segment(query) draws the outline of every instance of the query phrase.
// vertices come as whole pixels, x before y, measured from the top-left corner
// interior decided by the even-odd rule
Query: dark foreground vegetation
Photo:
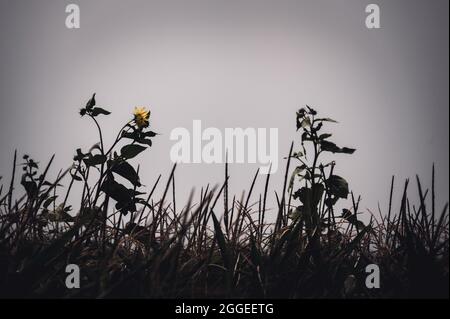
[[[277,217],[270,221],[267,201],[270,175],[264,176],[265,191],[261,194],[252,193],[258,174],[254,178],[245,194],[237,198],[228,192],[228,168],[226,164],[224,179],[218,186],[202,188],[200,198],[191,198],[184,207],[175,202],[176,182],[175,166],[165,183],[160,178],[143,194],[138,169],[128,162],[150,146],[156,134],[150,130],[150,111],[136,109],[133,119],[120,130],[114,143],[108,148],[104,143],[98,119],[110,113],[97,106],[94,95],[79,113],[94,120],[101,141],[85,153],[78,148],[72,166],[53,181],[47,179],[52,160],[43,168],[25,154],[22,161],[14,156],[12,178],[0,189],[0,297],[77,297],[116,298],[120,297],[169,298],[185,297],[332,298],[449,298],[449,234],[448,209],[435,206],[434,171],[431,189],[425,189],[418,178],[401,184],[401,203],[393,203],[395,183],[392,178],[388,207],[375,216],[368,212],[370,222],[362,222],[359,206],[361,200],[351,192],[345,179],[336,175],[335,162],[322,163],[321,154],[351,154],[356,150],[346,147],[342,148],[329,141],[331,134],[322,132],[326,124],[332,125],[333,120],[318,117],[316,111],[308,107],[298,110],[296,119],[301,143],[300,151],[291,150],[287,159],[284,184],[277,194],[276,210],[271,210],[270,215]],[[67,264],[79,265],[81,277],[80,288],[70,289],[66,288]],[[380,288],[366,288],[366,266],[374,263],[380,268]],[[75,183],[83,186],[74,209],[68,204],[69,193]],[[346,200],[351,208],[338,211],[337,202]],[[161,197],[155,198],[154,192],[159,185],[164,191]],[[414,201],[407,194],[413,186]],[[20,180],[21,187],[17,187],[15,179]]]

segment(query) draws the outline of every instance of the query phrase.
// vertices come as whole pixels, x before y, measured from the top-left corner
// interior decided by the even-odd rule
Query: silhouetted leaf
[[[84,159],[83,158],[84,163],[88,166],[94,166],[105,163],[107,159],[107,158],[105,155],[97,154]]]
[[[130,201],[131,202],[117,202],[115,206],[116,209],[121,211],[125,216],[126,214],[127,216],[128,212],[132,212],[136,211],[136,206],[134,202]]]
[[[95,117],[96,116],[100,114],[107,115],[111,114],[110,112],[104,109],[99,107],[96,107],[92,109],[91,115]]]
[[[311,126],[311,121],[309,117],[305,117],[301,122],[300,125],[302,128],[306,128]]]
[[[84,155],[79,147],[76,151],[77,155],[75,156],[74,156],[73,160],[76,161],[81,161],[86,155],[85,153]]]
[[[87,102],[86,107],[87,110],[91,110],[96,104],[96,102],[95,97],[96,93],[94,93],[91,99]]]
[[[322,196],[324,191],[324,187],[323,184],[315,184],[314,187],[314,198],[312,198],[313,194],[313,192],[311,188],[303,187],[298,190],[293,194],[293,198],[296,199],[298,198],[303,204],[309,203],[314,206],[319,202]]]
[[[341,177],[336,175],[331,175],[327,181],[326,181],[328,189],[329,189],[330,193],[340,198],[347,198],[349,192],[348,185],[348,184],[345,179]]]
[[[310,114],[313,115],[317,115],[317,111],[316,111],[312,108],[307,105],[306,106],[308,109]]]
[[[337,121],[330,118],[319,118],[314,120],[317,122],[324,121],[328,122],[337,123],[338,123]]]
[[[144,132],[143,135],[147,137],[153,137],[157,135],[158,134],[152,131],[146,131],[148,132]]]
[[[82,181],[82,178],[75,174],[71,174],[71,176],[74,180],[78,181]]]
[[[302,141],[310,141],[311,139],[311,137],[308,132],[303,132],[301,137],[302,139]]]
[[[137,143],[138,141],[138,143],[147,145],[152,146],[152,141],[150,139],[140,138],[136,140]]]
[[[334,153],[343,153],[350,154],[354,153],[355,149],[347,148],[348,147],[341,148],[332,142],[326,141],[327,140],[322,140],[320,143],[322,152],[323,151],[326,151]]]
[[[330,208],[335,205],[338,200],[339,200],[339,197],[329,197],[327,198],[326,198],[324,202],[325,202],[325,205],[329,208]]]
[[[211,212],[211,218],[212,216],[215,232],[215,234],[223,260],[224,260],[224,264],[228,271],[232,271],[232,258],[229,252],[226,242],[225,237],[222,231],[220,224],[215,215],[214,212]]]
[[[301,172],[305,170],[306,166],[307,165],[303,164],[301,165],[296,167],[293,172],[290,179],[288,189],[291,189],[293,187],[295,179],[295,177],[301,173]]]
[[[341,217],[345,219],[346,221],[355,226],[358,230],[361,230],[366,227],[365,226],[363,222],[358,220],[356,214],[352,214],[350,210],[346,209],[343,209],[343,212]]]
[[[304,206],[302,205],[299,206],[294,209],[296,210],[291,210],[288,216],[288,218],[289,218],[295,221],[296,220],[301,217],[301,216],[304,211]]]
[[[136,131],[130,132],[122,131],[121,136],[122,134],[122,138],[123,137],[135,140],[137,138],[139,138],[139,133]]]
[[[21,184],[25,189],[28,196],[29,197],[34,197],[36,194],[37,196],[37,191],[38,191],[36,182],[33,180],[27,180],[25,176],[27,175],[25,175],[22,177]]]
[[[326,133],[322,134],[319,136],[320,141],[321,140],[324,140],[332,136],[332,134]]]
[[[123,177],[129,181],[134,185],[139,187],[140,185],[141,187],[139,176],[132,166],[128,163],[126,161],[122,161],[119,163],[114,163],[112,166],[111,170],[115,173]]]
[[[133,158],[146,149],[147,148],[140,145],[135,144],[131,144],[129,145],[125,145],[121,150],[121,156],[126,159],[130,159]]]

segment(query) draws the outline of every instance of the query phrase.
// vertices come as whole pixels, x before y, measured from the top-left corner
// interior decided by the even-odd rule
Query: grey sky
[[[340,124],[328,127],[336,144],[358,148],[353,156],[337,156],[338,174],[347,178],[352,189],[363,197],[362,208],[376,209],[377,201],[386,204],[391,175],[396,174],[399,188],[401,179],[419,174],[427,185],[431,181],[431,164],[436,163],[439,204],[448,199],[449,181],[449,79],[448,0],[416,1],[348,0],[270,1],[254,0],[232,1],[204,0],[180,1],[49,1],[0,0],[0,174],[8,180],[14,148],[43,162],[56,152],[54,170],[69,166],[76,147],[89,148],[96,140],[95,126],[77,113],[93,92],[97,92],[97,102],[113,113],[101,121],[107,141],[111,142],[120,126],[129,119],[134,106],[143,105],[152,109],[152,127],[163,135],[154,138],[154,146],[139,158],[143,182],[150,186],[161,172],[167,178],[172,165],[169,158],[170,132],[174,127],[192,127],[192,119],[201,119],[204,126],[225,127],[279,127],[280,168],[272,179],[270,200],[274,200],[273,190],[281,190],[286,155],[292,140],[300,140],[295,131],[295,111],[304,104],[312,105],[323,115],[335,118]],[[223,165],[189,164],[177,168],[177,187],[180,200],[186,198],[190,188],[223,181]],[[249,186],[257,165],[234,164],[230,166],[232,192],[237,194]],[[368,30],[365,26],[365,5],[376,2],[381,8],[381,30]],[[65,5],[77,3],[81,10],[81,29],[68,31],[65,26]],[[258,185],[258,191],[265,180],[261,178]]]

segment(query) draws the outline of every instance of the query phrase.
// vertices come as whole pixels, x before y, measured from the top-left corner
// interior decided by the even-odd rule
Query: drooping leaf
[[[328,189],[330,190],[330,193],[337,197],[346,199],[348,195],[349,191],[348,185],[347,181],[343,178],[339,176],[335,175],[331,175],[326,181]]]
[[[153,137],[157,135],[158,134],[152,131],[146,131],[148,132],[143,132],[143,135],[147,137]]]
[[[346,221],[355,226],[358,230],[361,230],[366,227],[365,226],[363,222],[357,219],[357,215],[356,214],[352,214],[350,210],[344,208],[343,211],[342,216],[340,216],[346,220]]]
[[[71,174],[71,176],[74,180],[78,181],[82,181],[82,178],[75,174]]]
[[[118,183],[113,179],[111,178],[107,178],[103,183],[101,189],[104,192],[113,199],[117,201],[118,202],[127,202],[131,201],[132,197],[131,196],[130,190],[123,185]]]

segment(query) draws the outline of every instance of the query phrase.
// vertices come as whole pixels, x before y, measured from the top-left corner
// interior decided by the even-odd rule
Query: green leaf
[[[91,115],[95,117],[96,116],[100,114],[107,115],[111,114],[112,113],[104,109],[99,107],[96,107],[92,109],[91,114]]]
[[[120,163],[114,163],[112,166],[111,170],[115,173],[123,177],[129,181],[135,186],[141,186],[139,175],[137,173],[131,165],[125,161],[121,161]]]
[[[147,148],[140,145],[134,144],[128,144],[130,145],[125,145],[121,150],[121,156],[126,159],[130,159],[133,158],[146,149]]]
[[[84,163],[88,166],[94,166],[105,163],[107,159],[107,158],[105,155],[97,154],[84,159],[83,158]]]
[[[329,189],[330,193],[340,198],[347,198],[349,192],[348,185],[347,181],[343,178],[339,176],[335,175],[331,175],[327,181],[326,181],[328,189]]]

